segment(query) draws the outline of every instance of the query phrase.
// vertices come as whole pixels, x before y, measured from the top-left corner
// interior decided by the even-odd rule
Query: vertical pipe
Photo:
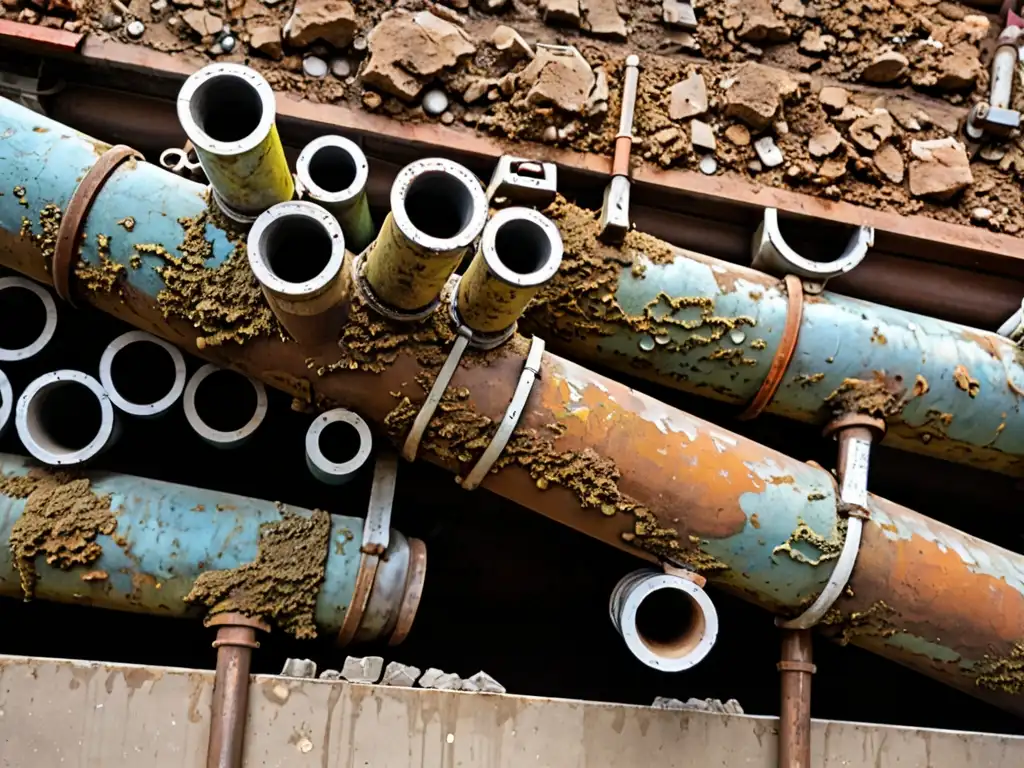
[[[810,749],[810,725],[811,683],[814,666],[812,662],[812,639],[811,630],[783,630],[781,660],[779,665],[781,688],[781,705],[779,735],[779,768],[811,768]]]
[[[374,227],[367,198],[366,187],[369,174],[367,159],[357,144],[341,136],[322,136],[307,145],[300,154],[296,163],[296,175],[303,197],[323,207],[336,217],[344,233],[346,247],[354,253],[361,253],[374,239]]]
[[[1007,29],[999,37],[999,46],[993,56],[991,67],[991,81],[989,102],[991,107],[1006,109],[1010,107],[1014,81],[1018,63],[1017,35],[1014,30]]]
[[[206,768],[240,768],[242,763],[252,651],[260,646],[256,639],[256,629],[269,630],[261,621],[235,613],[226,613],[210,618],[210,626],[218,626],[216,639],[213,644],[217,651],[217,662],[213,696]]]

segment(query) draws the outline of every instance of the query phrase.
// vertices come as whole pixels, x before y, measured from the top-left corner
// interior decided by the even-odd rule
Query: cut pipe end
[[[32,281],[21,277],[0,277],[0,294],[5,291],[23,290],[34,294],[42,304],[45,315],[43,325],[37,337],[29,343],[15,347],[8,347],[7,344],[13,343],[5,338],[11,329],[0,328],[0,362],[16,362],[31,358],[44,349],[55,333],[57,322],[57,309],[52,295],[44,288]],[[0,295],[0,303],[8,299]]]
[[[1,370],[0,372],[0,435],[2,437],[10,421],[11,414],[13,410],[14,400],[13,389],[8,378]]]
[[[547,217],[532,209],[520,207],[511,207],[497,212],[486,224],[481,241],[481,251],[491,273],[506,284],[519,288],[539,287],[552,279],[559,269],[563,253],[563,244],[559,230]]]
[[[183,356],[177,347],[145,331],[130,331],[118,337],[108,345],[102,354],[99,367],[100,379],[112,403],[121,410],[131,415],[143,417],[152,417],[164,414],[176,403],[183,393],[186,382],[186,368]],[[125,364],[131,372],[132,379],[142,379],[142,386],[132,384],[123,377],[119,386],[114,372],[115,362],[119,357],[128,358],[129,362]],[[141,357],[151,351],[170,357],[170,366],[161,370],[159,366]]]
[[[265,78],[255,70],[239,64],[225,63],[206,66],[191,75],[182,86],[177,99],[177,110],[179,121],[188,138],[198,150],[218,156],[240,155],[255,149],[269,134],[274,124],[276,108],[273,90]]]
[[[664,672],[678,672],[690,669],[704,659],[714,646],[717,636],[719,623],[716,609],[706,592],[694,582],[678,576],[647,570],[638,570],[624,577],[614,588],[610,601],[611,620],[634,656],[645,665]]]
[[[399,172],[391,189],[390,203],[394,222],[402,234],[415,245],[426,251],[445,252],[468,248],[481,232],[487,220],[488,206],[482,184],[476,176],[460,164],[442,158],[426,158],[411,163]]]
[[[306,461],[311,473],[319,480],[327,484],[337,485],[348,483],[366,463],[372,451],[372,435],[366,422],[357,414],[347,409],[337,408],[322,414],[315,419],[307,431],[305,441]]]
[[[338,277],[343,267],[345,255],[345,240],[340,226],[332,214],[315,204],[301,201],[278,203],[261,214],[248,234],[247,243],[248,260],[253,273],[264,288],[277,297],[292,301],[299,301],[319,295]]]
[[[296,163],[296,174],[300,185],[311,200],[323,204],[344,204],[356,200],[365,190],[369,174],[368,162],[364,153],[355,142],[340,136],[330,135],[320,137],[309,143],[301,152]]]
[[[238,447],[254,434],[265,418],[267,410],[267,396],[263,383],[229,369],[223,369],[211,363],[203,366],[192,375],[185,388],[183,401],[186,418],[191,427],[205,440],[216,447],[227,448]],[[240,384],[247,382],[255,391],[256,398],[254,411],[249,419],[243,426],[233,429],[216,429],[207,422],[211,414],[200,415],[197,404],[197,393],[202,383],[212,375],[219,372],[229,373],[237,377]]]
[[[114,440],[116,424],[114,410],[107,394],[97,380],[81,371],[59,370],[39,377],[29,385],[18,400],[16,408],[16,425],[19,438],[28,452],[42,463],[53,466],[71,466],[81,464],[95,457]]]

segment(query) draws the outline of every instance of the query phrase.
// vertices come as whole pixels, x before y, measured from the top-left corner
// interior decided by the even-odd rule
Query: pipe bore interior
[[[264,113],[263,101],[254,84],[233,74],[223,73],[213,75],[197,86],[189,101],[189,113],[196,126],[214,141],[223,142],[241,141],[255,132],[260,126]]]
[[[547,232],[537,223],[528,219],[512,219],[499,226],[494,238],[495,254],[502,265],[517,275],[526,276],[536,272],[546,265],[551,258],[553,250],[551,240]]]
[[[197,387],[194,397],[195,408],[203,422],[213,430],[221,432],[234,432],[245,427],[252,417],[257,408],[257,392],[245,377],[231,370],[219,369],[204,377]]]
[[[56,307],[52,297],[45,289],[29,280],[18,277],[0,278],[0,361],[13,362],[30,358],[42,350],[50,340],[55,332],[57,319]]]
[[[335,421],[327,424],[320,433],[319,440],[319,450],[328,462],[335,464],[344,464],[355,458],[362,445],[362,439],[355,426],[347,422],[341,421]]]
[[[464,182],[460,179],[442,171],[427,171],[418,176],[410,183],[403,202],[406,214],[413,227],[429,236],[441,239],[455,238],[473,222],[476,211],[476,201]]]
[[[330,484],[341,484],[349,481],[369,460],[373,444],[372,435],[366,422],[355,412],[342,408],[336,408],[319,415],[310,425],[305,438],[306,461],[311,473],[321,481]]]
[[[705,618],[700,606],[686,593],[670,587],[664,587],[650,592],[639,605],[634,619],[638,638],[651,653],[663,658],[681,658],[691,653],[701,641],[706,628]]]
[[[291,283],[303,283],[319,276],[327,267],[334,252],[332,236],[321,222],[301,213],[280,215],[268,224],[260,235],[258,249],[269,270],[280,280]]]
[[[184,358],[176,347],[143,331],[130,331],[117,338],[105,349],[100,361],[100,379],[111,400],[120,409],[135,416],[154,416],[164,412],[174,404],[184,391],[186,376]]]
[[[22,443],[31,454],[45,463],[53,465],[68,465],[84,462],[101,451],[112,437],[114,429],[113,409],[105,392],[97,380],[79,371],[56,371],[36,379],[26,388],[17,406],[17,429]]]
[[[356,181],[358,173],[358,167],[350,152],[341,147],[328,144],[317,149],[311,156],[308,166],[309,179],[318,187],[328,193],[337,193],[347,190]]]

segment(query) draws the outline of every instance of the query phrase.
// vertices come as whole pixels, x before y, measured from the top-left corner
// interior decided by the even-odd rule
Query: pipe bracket
[[[540,374],[545,342],[533,335],[524,368],[511,401],[498,428],[489,444],[467,476],[460,483],[465,490],[474,490],[479,486],[505,448],[517,425],[533,387],[535,380]]]
[[[806,662],[792,661],[783,660],[776,664],[777,670],[781,672],[785,671],[802,672],[810,674],[817,674],[817,668],[815,664]]]

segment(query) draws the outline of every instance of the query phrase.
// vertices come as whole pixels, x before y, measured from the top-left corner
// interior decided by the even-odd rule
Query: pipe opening
[[[145,341],[135,341],[124,346],[113,357],[111,363],[111,378],[116,384],[117,391],[125,400],[135,405],[147,405],[158,402],[167,396],[175,386],[177,371],[174,359],[159,345]]]
[[[355,426],[345,421],[334,421],[327,424],[320,433],[318,445],[321,453],[326,460],[335,464],[343,464],[354,459],[359,452],[363,444],[363,440]]]
[[[100,402],[95,393],[83,384],[75,381],[57,381],[44,386],[28,404],[27,413],[27,423],[35,441],[42,449],[56,456],[80,451],[94,441],[103,427],[103,415]]]
[[[4,290],[0,299],[0,348],[15,351],[28,347],[43,335],[47,321],[46,308],[34,292],[22,286],[9,286]]]
[[[520,275],[529,275],[541,269],[552,256],[552,248],[550,238],[543,228],[535,222],[524,219],[512,219],[499,227],[494,239],[494,246],[497,257],[506,268]]]
[[[635,621],[638,637],[647,649],[658,656],[665,658],[681,658],[692,652],[699,643],[705,633],[705,618],[702,610],[688,594],[670,587],[665,587],[651,592],[640,604],[637,610]]]
[[[263,103],[255,87],[245,79],[225,74],[211,77],[197,87],[189,102],[190,115],[198,127],[212,139],[221,142],[235,142],[245,138],[257,130],[263,117]]]
[[[465,229],[473,220],[475,209],[474,198],[462,180],[443,172],[431,171],[422,174],[412,181],[405,196],[404,207],[409,220],[414,227],[429,236],[442,239],[453,238]]]
[[[222,432],[233,432],[241,429],[249,423],[258,407],[258,395],[251,383],[244,377],[230,370],[222,369],[211,373],[200,382],[195,392],[194,402],[196,411],[203,423],[212,429]]]
[[[333,254],[332,238],[322,223],[302,214],[285,214],[269,222],[259,238],[258,248],[271,271],[282,281],[293,283],[302,283],[319,276],[328,265]]]
[[[843,248],[850,239],[851,232],[857,229],[848,225],[824,220],[815,220],[812,227],[808,227],[808,221],[797,218],[785,217],[780,215],[778,219],[779,231],[783,238],[800,256],[818,264],[830,264],[838,260]]]
[[[358,169],[355,161],[349,152],[338,146],[326,145],[315,152],[309,161],[308,170],[311,181],[324,191],[331,193],[341,192],[349,188],[356,180]]]

